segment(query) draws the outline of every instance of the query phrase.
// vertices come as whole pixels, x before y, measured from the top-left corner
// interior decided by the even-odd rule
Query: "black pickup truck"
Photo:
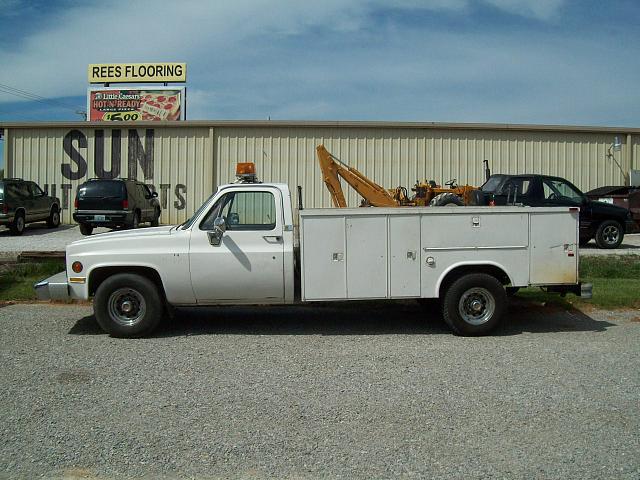
[[[595,238],[596,243],[599,248],[609,249],[616,248],[621,244],[624,234],[638,229],[628,209],[607,203],[591,200],[576,187],[564,178],[552,176],[529,174],[515,175],[495,174],[490,176],[482,187],[474,202],[483,205],[504,205],[519,204],[533,206],[575,206],[580,207],[580,225],[579,230],[580,244],[583,245]]]

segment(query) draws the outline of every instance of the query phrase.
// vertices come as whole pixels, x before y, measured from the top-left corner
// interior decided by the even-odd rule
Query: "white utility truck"
[[[538,285],[554,292],[591,296],[591,286],[578,281],[578,208],[486,207],[441,207],[306,209],[298,208],[298,228],[294,230],[294,212],[287,184],[258,183],[254,175],[243,175],[238,183],[223,185],[183,225],[104,233],[71,243],[66,250],[66,270],[34,285],[40,299],[92,299],[96,320],[105,331],[118,337],[135,337],[152,333],[169,307],[232,304],[287,304],[307,302],[441,298],[443,318],[455,333],[465,335],[483,335],[496,328],[506,309],[508,289]]]

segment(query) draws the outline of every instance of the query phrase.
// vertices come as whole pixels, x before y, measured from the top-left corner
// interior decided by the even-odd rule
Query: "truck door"
[[[278,189],[269,187],[248,189],[240,187],[228,189],[217,201],[201,221],[192,226],[189,257],[192,287],[198,303],[279,303],[284,301],[284,255],[282,195]],[[214,220],[219,217],[224,219],[226,230],[218,246],[211,243],[211,234],[214,230]]]
[[[580,222],[579,226],[581,238],[588,238],[592,235],[591,230],[591,216],[590,207],[584,201],[584,195],[574,186],[567,181],[561,178],[544,178],[542,182],[543,194],[543,206],[580,207],[580,212],[579,216]]]

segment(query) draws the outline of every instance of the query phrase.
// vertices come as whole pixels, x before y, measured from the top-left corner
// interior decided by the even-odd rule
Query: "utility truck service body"
[[[93,301],[96,319],[104,330],[116,336],[140,336],[150,333],[158,324],[167,307],[232,304],[290,304],[294,302],[442,298],[443,317],[457,334],[482,335],[496,327],[506,307],[506,287],[544,286],[556,292],[590,295],[590,286],[578,282],[578,208],[486,207],[442,207],[303,209],[297,212],[299,227],[294,230],[294,212],[288,185],[253,182],[222,185],[185,224],[101,234],[71,243],[66,249],[66,271],[34,285],[40,299],[72,298]]]

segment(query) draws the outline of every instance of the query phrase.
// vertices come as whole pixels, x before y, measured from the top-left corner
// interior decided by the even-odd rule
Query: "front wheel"
[[[152,227],[156,227],[159,226],[159,221],[160,213],[159,209],[155,209],[153,218],[151,221],[151,225]]]
[[[47,227],[50,228],[57,228],[60,224],[60,214],[59,210],[55,207],[54,206],[51,210],[49,218],[47,220]]]
[[[624,235],[622,227],[617,221],[612,220],[608,220],[601,223],[598,228],[595,236],[597,247],[604,249],[610,249],[617,248],[622,242]]]
[[[503,286],[495,277],[482,273],[474,273],[465,275],[456,280],[446,291],[443,304],[443,316],[445,321],[457,335],[474,336],[484,335],[490,332],[498,326],[507,304],[507,295]]]
[[[139,226],[140,221],[140,217],[138,212],[134,212],[132,223],[130,227],[130,228],[135,229],[137,229]]]
[[[157,287],[152,281],[145,277],[135,274],[116,274],[106,279],[98,288],[93,302],[94,312],[97,322],[104,331],[116,337],[133,338],[149,334],[156,328],[162,319],[163,311],[162,300]]]

